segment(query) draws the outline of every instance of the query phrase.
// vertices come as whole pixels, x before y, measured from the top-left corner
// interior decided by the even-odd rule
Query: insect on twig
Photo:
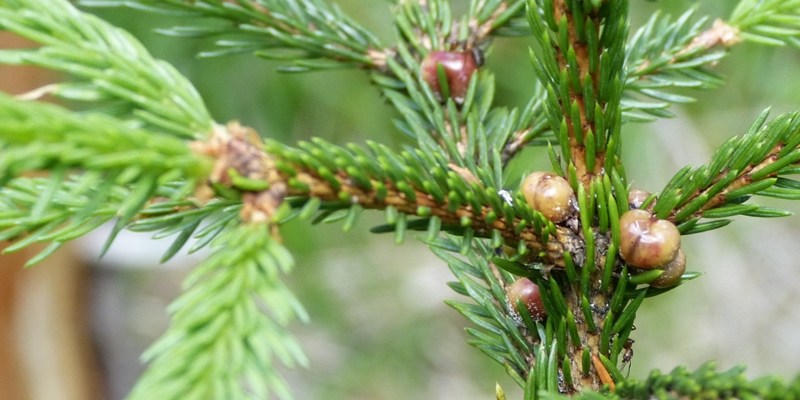
[[[631,365],[631,361],[634,353],[632,347],[635,342],[633,339],[627,339],[625,344],[623,347],[623,351],[621,369],[623,369],[627,366],[628,370],[626,374],[626,378],[630,375]]]

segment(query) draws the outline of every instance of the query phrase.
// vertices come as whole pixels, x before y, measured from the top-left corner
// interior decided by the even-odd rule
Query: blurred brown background
[[[344,234],[337,225],[312,227],[303,222],[292,222],[282,232],[299,265],[288,279],[311,314],[312,323],[292,327],[311,359],[310,369],[285,372],[298,399],[492,399],[496,380],[516,399],[515,386],[499,366],[465,343],[467,321],[443,304],[442,299],[459,298],[444,285],[451,277],[446,267],[412,238],[399,247],[389,237],[368,234],[368,227],[383,222],[380,213],[367,213],[355,231]],[[104,259],[95,258],[106,232],[96,232],[32,269],[22,270],[21,265],[29,253],[3,257],[0,272],[0,399],[122,399],[142,369],[138,356],[167,326],[166,305],[176,296],[186,271],[204,255],[178,259],[165,266],[157,262],[169,241],[152,242],[147,235],[122,235]],[[644,305],[637,318],[632,376],[643,379],[653,367],[668,371],[680,364],[694,368],[711,359],[719,360],[720,369],[747,363],[750,378],[774,373],[789,378],[800,372],[800,292],[795,288],[800,282],[800,215],[777,220],[739,218],[728,228],[684,239],[690,269],[706,272],[700,279]],[[405,140],[390,123],[397,116],[359,71],[339,71],[286,76],[273,71],[279,64],[245,55],[218,59],[195,59],[195,53],[211,48],[211,41],[168,38],[151,33],[154,28],[180,24],[180,20],[125,10],[105,10],[98,14],[135,34],[157,56],[172,62],[195,83],[218,122],[236,118],[267,136],[291,143],[317,135],[338,143],[378,140],[396,148]],[[800,50],[741,44],[716,69],[728,77],[728,84],[714,91],[680,91],[698,98],[698,103],[671,108],[679,117],[650,124],[630,124],[624,128],[626,169],[634,187],[656,192],[681,166],[703,164],[718,145],[731,136],[743,134],[762,109],[772,105],[774,114],[800,109]],[[528,39],[498,39],[486,65],[497,74],[499,104],[513,106],[525,104],[534,79],[527,56]],[[388,4],[379,1],[339,0],[339,4],[390,44]],[[19,94],[59,78],[42,71],[1,67],[0,90]],[[631,0],[634,29],[660,7],[677,14],[695,1],[650,2]],[[530,149],[514,165],[517,172],[549,168],[546,154],[540,149]],[[701,2],[700,15],[727,16],[736,2]],[[800,210],[793,202],[755,199],[760,203]],[[0,48],[25,45],[6,35],[0,37]]]
[[[62,249],[34,269],[22,270],[25,262],[42,250],[44,246],[33,246],[20,252],[0,256],[0,399],[102,399],[102,372],[95,357],[90,329],[90,312],[88,296],[92,280],[85,261],[76,256],[72,248]],[[0,90],[13,94],[21,94],[57,79],[52,73],[40,69],[0,65]],[[31,47],[33,43],[0,31],[0,49]],[[0,248],[5,248],[7,244],[1,243]]]

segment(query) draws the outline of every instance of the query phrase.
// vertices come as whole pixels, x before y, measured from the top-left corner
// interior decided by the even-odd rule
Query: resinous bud
[[[444,101],[437,68],[438,63],[442,65],[444,70],[450,97],[458,104],[463,103],[468,90],[471,77],[478,67],[472,51],[460,52],[432,51],[422,60],[421,67],[421,74],[422,78],[432,89],[439,101]]]
[[[534,172],[526,177],[522,184],[521,190],[529,206],[535,210],[539,211],[549,220],[555,223],[562,222],[575,212],[577,200],[571,186],[567,180],[559,175],[547,172]]]
[[[630,265],[643,269],[651,270],[668,263],[674,259],[680,247],[680,233],[673,223],[656,218],[647,211],[637,209],[628,211],[620,217],[620,253],[623,259]]]
[[[537,285],[527,278],[519,278],[507,288],[507,297],[510,304],[514,311],[518,313],[517,304],[518,300],[525,305],[532,318],[538,321],[544,320],[547,316],[541,297],[540,291]]]
[[[680,280],[686,269],[686,258],[684,252],[680,249],[679,249],[674,259],[668,263],[658,268],[663,269],[664,273],[656,279],[649,283],[651,287],[660,288],[667,288],[673,286]]]

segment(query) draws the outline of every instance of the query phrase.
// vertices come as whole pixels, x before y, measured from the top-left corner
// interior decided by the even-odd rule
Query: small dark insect
[[[627,364],[628,370],[626,374],[626,378],[630,373],[631,365],[631,361],[634,353],[632,347],[635,341],[631,339],[627,339],[626,343],[623,347],[622,364],[621,366],[623,370]]]
[[[473,47],[471,51],[472,51],[473,58],[477,66],[480,67],[484,65],[485,61],[485,56],[484,51],[477,47]]]

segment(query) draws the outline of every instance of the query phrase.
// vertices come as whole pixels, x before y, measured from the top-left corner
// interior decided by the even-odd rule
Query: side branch
[[[708,164],[693,170],[686,168],[679,172],[661,192],[655,202],[653,209],[657,216],[678,224],[683,234],[700,232],[725,225],[731,220],[722,220],[701,224],[696,223],[702,218],[725,218],[743,214],[756,217],[779,217],[792,214],[787,211],[750,204],[743,204],[752,194],[787,199],[800,199],[800,183],[778,176],[798,173],[800,169],[800,116],[797,112],[780,116],[765,125],[768,114],[766,110],[744,136],[732,138],[719,149]]]
[[[723,19],[716,19],[712,27],[698,34],[687,41],[676,51],[672,55],[665,53],[660,56],[669,56],[668,61],[650,59],[638,60],[630,60],[635,66],[635,70],[629,72],[629,76],[644,79],[657,74],[675,64],[684,61],[688,58],[693,57],[699,57],[719,48],[729,48],[741,42],[740,32],[738,28],[728,25]],[[657,66],[651,68],[651,64],[655,62]]]
[[[727,202],[729,194],[737,190],[759,181],[774,178],[779,174],[775,172],[766,175],[757,180],[753,178],[753,174],[773,164],[779,160],[779,154],[785,145],[778,145],[770,151],[766,158],[759,163],[748,166],[736,176],[738,177],[721,191],[717,193],[714,186],[725,178],[729,171],[721,171],[712,182],[712,186],[703,190],[699,189],[687,200],[686,204],[672,211],[668,219],[674,222],[677,215],[691,206],[692,201],[701,196],[705,196],[709,199],[702,207],[684,219],[701,218],[704,212],[723,205]]]
[[[196,152],[216,158],[216,164],[208,182],[212,184],[242,190],[242,218],[247,221],[271,223],[288,197],[318,198],[324,202],[336,203],[346,207],[358,206],[368,209],[384,210],[391,207],[404,214],[439,219],[443,227],[458,227],[462,229],[471,229],[476,237],[494,237],[511,246],[522,244],[535,262],[564,267],[564,253],[569,252],[581,260],[584,249],[583,240],[571,229],[550,223],[539,213],[530,209],[524,202],[514,201],[513,206],[503,200],[491,189],[483,189],[479,183],[470,183],[455,171],[446,173],[445,186],[433,176],[422,177],[422,186],[414,182],[415,178],[398,176],[415,169],[413,165],[398,165],[369,173],[365,166],[346,163],[345,157],[311,151],[306,156],[288,153],[303,150],[281,148],[276,143],[267,154],[254,131],[233,122],[224,127],[216,127],[209,142],[195,142],[193,148]],[[423,166],[414,172],[442,169],[438,166]],[[333,171],[324,166],[338,162],[342,166]],[[486,192],[481,199],[473,188]],[[390,179],[391,174],[401,179]]]

